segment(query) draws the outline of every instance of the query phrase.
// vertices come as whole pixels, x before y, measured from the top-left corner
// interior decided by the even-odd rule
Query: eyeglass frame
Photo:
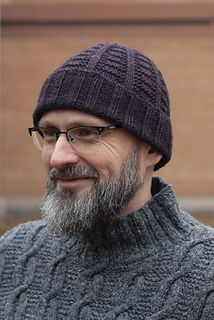
[[[61,134],[65,134],[68,142],[71,143],[75,143],[75,141],[71,141],[68,136],[68,132],[71,130],[74,130],[80,128],[89,128],[97,130],[99,137],[103,131],[104,132],[119,128],[123,127],[120,125],[99,126],[86,126],[82,125],[84,126],[79,126],[71,128],[70,128],[66,131],[61,131],[53,127],[32,127],[28,128],[28,132],[31,137],[32,137],[32,135],[33,131],[37,131],[41,136],[43,138],[41,129],[53,129],[57,130],[53,133],[55,133],[56,142],[55,140],[56,143],[58,139]],[[37,149],[38,149],[36,145],[34,144]]]

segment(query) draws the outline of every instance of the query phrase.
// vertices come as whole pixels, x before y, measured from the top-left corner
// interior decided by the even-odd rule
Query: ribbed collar
[[[187,214],[182,212],[179,208],[172,186],[166,183],[162,178],[154,177],[152,183],[152,199],[141,208],[135,212],[130,213],[129,215],[116,218],[111,224],[95,235],[93,243],[87,239],[81,241],[85,249],[80,251],[83,254],[91,257],[95,255],[100,257],[100,259],[123,259],[128,257],[145,256],[151,256],[152,253],[155,254],[166,248],[180,243],[188,239],[192,229],[196,222],[196,221]]]

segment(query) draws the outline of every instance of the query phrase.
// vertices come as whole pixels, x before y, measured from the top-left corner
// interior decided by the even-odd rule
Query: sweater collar
[[[157,253],[167,246],[171,246],[174,244],[178,244],[186,239],[191,230],[191,223],[193,226],[194,222],[190,216],[182,212],[179,208],[172,186],[168,184],[160,177],[154,177],[152,183],[152,199],[148,202],[140,209],[125,216],[116,218],[110,225],[97,232],[95,237],[88,238],[83,240],[84,245],[87,250],[87,255],[95,252],[106,257],[106,252],[109,257],[117,259],[126,256],[132,256],[136,254],[143,256],[151,255],[151,252]]]

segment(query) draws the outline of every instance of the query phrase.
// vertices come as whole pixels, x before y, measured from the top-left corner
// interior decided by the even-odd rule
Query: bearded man
[[[162,75],[152,60],[142,52],[116,44],[98,44],[83,51],[67,60],[48,77],[43,86],[33,116],[34,127],[28,129],[35,145],[40,150],[42,161],[48,172],[47,191],[41,206],[42,220],[23,224],[10,231],[2,237],[0,247],[1,258],[0,263],[0,319],[41,319],[45,320],[84,319],[128,320],[135,319],[154,320],[169,319],[210,320],[214,318],[214,230],[201,224],[180,209],[172,187],[160,177],[153,177],[153,172],[165,165],[171,159],[172,139],[168,92]]]

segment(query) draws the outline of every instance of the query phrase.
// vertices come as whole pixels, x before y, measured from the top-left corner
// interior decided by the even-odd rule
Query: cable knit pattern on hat
[[[66,319],[81,320],[174,320],[213,320],[214,312],[214,230],[200,224],[187,214],[180,210],[176,201],[172,188],[162,180],[155,178],[153,182],[153,189],[156,193],[151,200],[139,210],[125,217],[118,218],[94,237],[84,239],[71,236],[58,237],[48,233],[45,223],[41,221],[27,223],[15,228],[2,237],[0,244],[0,319],[9,320],[62,320]]]
[[[41,90],[40,96],[33,117],[34,125],[37,126],[40,119],[44,113],[50,110],[70,108],[85,111],[120,125],[134,134],[141,138],[163,154],[163,158],[155,167],[156,170],[166,164],[171,158],[172,141],[172,131],[170,118],[169,101],[167,88],[161,73],[157,68],[153,61],[141,52],[116,44],[110,44],[99,44],[91,47],[68,59],[51,74],[45,82]]]

